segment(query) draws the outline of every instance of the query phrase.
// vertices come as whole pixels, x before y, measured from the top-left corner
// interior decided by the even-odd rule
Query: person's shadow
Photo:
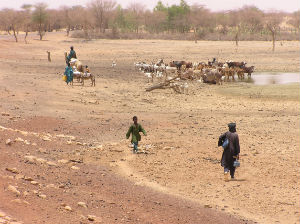
[[[234,181],[239,182],[246,181],[248,179],[234,179],[229,181]]]

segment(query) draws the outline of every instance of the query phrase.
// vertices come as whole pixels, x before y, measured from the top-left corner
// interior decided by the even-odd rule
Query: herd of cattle
[[[232,62],[234,61],[218,62],[215,58],[207,63],[203,62],[195,62],[177,61],[173,61],[168,64],[164,63],[163,58],[154,63],[149,64],[144,62],[138,62],[134,64],[136,69],[140,69],[148,79],[148,81],[152,80],[156,78],[162,79],[164,76],[166,80],[170,76],[175,73],[179,76],[181,80],[199,80],[205,83],[220,84],[224,81],[234,80],[235,73],[236,75],[237,73],[238,79],[242,80],[245,78],[245,74],[247,74],[249,79],[254,71],[254,66],[246,66],[247,62]]]

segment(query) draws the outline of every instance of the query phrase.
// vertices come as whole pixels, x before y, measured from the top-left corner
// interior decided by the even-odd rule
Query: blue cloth
[[[134,145],[133,149],[135,154],[138,150],[138,142],[133,142],[133,147]]]
[[[72,67],[66,66],[64,74],[65,75],[67,76],[67,81],[66,79],[67,85],[68,83],[73,81],[73,72]]]

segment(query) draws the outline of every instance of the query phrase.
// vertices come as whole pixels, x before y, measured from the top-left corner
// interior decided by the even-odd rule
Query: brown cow
[[[233,67],[237,67],[241,68],[246,67],[244,66],[248,63],[244,62],[236,62],[228,61],[230,62],[226,62],[229,68]]]
[[[243,68],[243,72],[248,74],[248,78],[250,78],[252,73],[254,72],[255,67],[253,66],[249,66],[251,67],[245,67]]]
[[[238,68],[235,69],[236,73],[237,73],[238,79],[243,80],[244,78],[244,69],[238,67]]]
[[[182,65],[185,65],[187,69],[188,68],[192,68],[193,66],[194,65],[190,62],[182,61],[173,61],[169,63],[170,67],[175,67],[179,70],[180,70]]]

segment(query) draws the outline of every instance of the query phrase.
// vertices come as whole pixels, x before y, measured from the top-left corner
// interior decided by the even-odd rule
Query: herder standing
[[[138,120],[136,116],[133,117],[133,122],[134,122],[130,127],[126,135],[127,140],[130,136],[131,133],[132,137],[131,142],[132,143],[134,147],[133,148],[133,153],[137,153],[138,151],[138,142],[141,141],[141,136],[139,132],[144,132],[142,133],[146,136],[147,135],[146,132],[141,125],[137,123]]]
[[[69,61],[73,58],[77,58],[76,53],[74,50],[74,48],[72,45],[70,48],[70,52],[68,56],[67,57],[67,62],[71,62]]]
[[[234,176],[236,167],[234,167],[234,161],[239,159],[240,147],[238,134],[236,132],[236,124],[234,123],[228,123],[229,131],[223,134],[219,137],[218,146],[222,146],[222,145],[228,138],[228,143],[227,147],[225,147],[223,152],[221,162],[221,166],[224,167],[224,175],[225,181],[229,181],[229,171],[230,173],[231,179],[234,179]]]

